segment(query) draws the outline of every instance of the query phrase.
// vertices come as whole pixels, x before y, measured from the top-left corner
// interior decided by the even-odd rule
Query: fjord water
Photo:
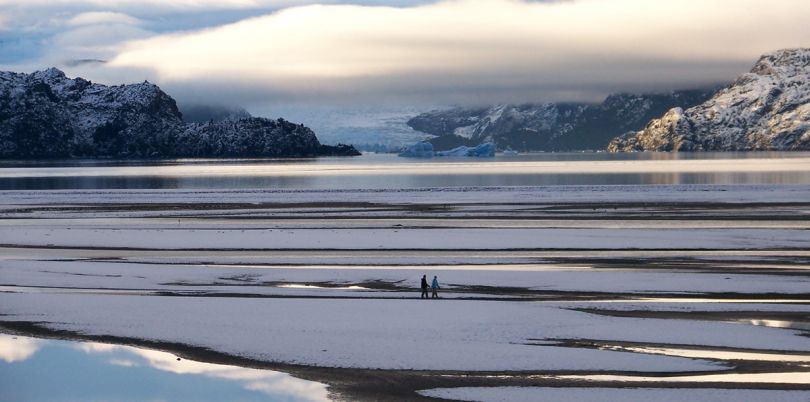
[[[368,154],[357,157],[302,159],[224,159],[132,160],[0,161],[0,190],[53,189],[192,189],[217,188],[326,189],[341,188],[370,189],[480,186],[583,185],[733,184],[810,184],[810,152],[750,152],[741,153],[538,153],[513,156],[499,155],[494,158],[454,158],[408,159],[389,154]]]
[[[144,401],[148,400],[191,401],[265,401],[307,402],[328,400],[326,386],[322,384],[298,379],[279,372],[197,362],[178,358],[170,353],[125,346],[98,343],[48,340],[0,334],[0,401]]]

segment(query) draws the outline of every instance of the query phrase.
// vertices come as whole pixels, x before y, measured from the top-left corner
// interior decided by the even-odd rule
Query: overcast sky
[[[597,100],[615,91],[655,91],[694,87],[729,81],[751,66],[760,54],[782,48],[810,46],[810,0],[581,0],[559,1],[483,0],[427,1],[118,0],[0,0],[0,65],[2,69],[28,72],[50,66],[58,66],[70,74],[112,84],[151,80],[182,101],[203,100],[244,105],[254,110],[262,105],[297,104],[379,105],[388,103],[475,104],[561,100]]]

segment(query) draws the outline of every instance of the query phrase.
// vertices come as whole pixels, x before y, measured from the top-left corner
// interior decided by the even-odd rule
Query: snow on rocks
[[[810,150],[810,48],[782,50],[762,56],[749,73],[743,74],[729,86],[704,103],[688,109],[673,108],[662,117],[652,121],[641,131],[628,133],[613,140],[607,148],[611,152],[632,151],[727,151],[750,150]]]
[[[51,68],[29,74],[0,72],[0,158],[135,157],[173,157],[180,156],[211,157],[232,156],[245,157],[312,156],[324,154],[356,155],[357,151],[350,147],[330,147],[321,145],[315,135],[309,128],[280,119],[274,120],[247,116],[214,122],[198,123],[185,123],[174,99],[150,82],[126,85],[108,86],[78,78],[70,79],[59,69]]]
[[[646,122],[672,107],[690,107],[708,99],[713,93],[712,89],[678,91],[660,94],[631,94],[621,93],[608,96],[601,104],[551,103],[520,105],[501,104],[483,108],[459,108],[427,112],[414,117],[407,124],[416,130],[439,136],[442,144],[467,145],[471,143],[493,142],[503,149],[509,147],[519,150],[550,150],[601,149],[616,135],[643,127]]]
[[[457,388],[445,388],[420,391],[421,395],[449,400],[484,402],[526,402],[549,401],[606,402],[616,401],[629,402],[646,402],[650,401],[665,402],[700,401],[715,402],[757,401],[762,402],[793,402],[803,400],[808,396],[807,391],[784,391],[733,389],[664,389],[642,388],[574,388],[530,387],[461,387]]]

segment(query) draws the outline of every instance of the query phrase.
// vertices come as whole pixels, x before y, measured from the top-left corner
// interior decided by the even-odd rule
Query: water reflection
[[[770,362],[774,365],[771,371],[761,372],[723,372],[694,375],[694,374],[652,377],[641,375],[573,375],[547,376],[551,378],[597,381],[624,382],[666,383],[674,382],[679,383],[710,383],[714,382],[743,384],[748,383],[758,383],[804,385],[810,384],[810,372],[797,370],[810,367],[810,365],[796,363],[810,363],[810,354],[800,352],[790,353],[784,352],[720,349],[694,347],[688,348],[641,346],[604,345],[600,348],[616,351],[659,355],[698,359],[710,359],[722,361],[728,364],[733,364],[738,361],[755,362]]]
[[[365,154],[360,157],[278,158],[218,158],[142,159],[79,159],[57,160],[0,160],[0,168],[19,167],[97,167],[124,166],[165,166],[188,165],[263,164],[270,163],[275,164],[300,165],[345,163],[349,164],[382,161],[386,163],[395,162],[401,164],[422,164],[424,159],[399,158],[392,154]],[[534,153],[525,153],[515,156],[505,156],[499,153],[493,158],[476,159],[477,162],[487,163],[507,161],[511,162],[542,161],[605,161],[650,160],[660,161],[705,159],[714,160],[734,159],[803,158],[810,156],[810,152],[792,152],[763,151],[759,152],[703,152],[681,153],[655,152],[623,153],[588,152]],[[436,158],[427,161],[440,161],[444,163],[468,163],[470,158]]]
[[[40,348],[42,344],[42,341],[32,338],[14,337],[0,334],[0,359],[8,363],[26,360],[37,352]]]
[[[192,361],[178,358],[169,353],[132,347],[86,342],[41,340],[0,334],[0,358],[6,363],[0,363],[0,401],[99,400],[135,401],[152,400],[193,401],[328,401],[325,384],[297,379],[285,373]]]
[[[665,303],[688,304],[807,304],[809,300],[803,299],[792,299],[788,298],[782,299],[766,299],[724,298],[707,298],[663,297],[654,298],[650,297],[629,297],[625,299],[609,300],[584,300],[580,303],[593,303],[597,304],[602,303],[626,303],[631,304],[639,302],[648,303]],[[743,320],[739,322],[749,323],[755,325],[754,320]]]
[[[750,320],[739,320],[740,322],[749,324],[757,326],[762,326],[774,328],[793,329],[806,331],[810,331],[810,322],[794,321],[779,320],[759,319],[754,319]]]
[[[780,384],[805,385],[810,384],[810,372],[777,372],[775,373],[737,373],[694,375],[656,377],[621,375],[578,375],[548,376],[552,378],[597,381],[605,381],[659,383],[670,383],[674,382],[681,383],[699,382],[704,383],[757,383]]]
[[[474,401],[500,401],[504,400],[521,401],[565,401],[588,402],[606,402],[610,401],[635,402],[707,401],[716,402],[789,402],[807,401],[807,391],[715,388],[667,388],[589,387],[585,388],[575,387],[510,387],[473,387],[439,388],[419,391],[420,394],[445,400]]]
[[[150,189],[196,188],[307,188],[316,189],[339,188],[403,188],[481,186],[656,184],[810,184],[810,153],[701,153],[689,154],[645,153],[627,154],[578,153],[574,154],[532,154],[515,157],[472,160],[468,158],[420,160],[401,158],[391,155],[366,155],[354,158],[328,158],[291,160],[259,159],[140,161],[0,161],[0,189],[71,189],[133,188]]]
[[[726,350],[698,349],[665,348],[649,347],[632,347],[610,346],[611,347],[604,347],[612,350],[651,354],[656,354],[670,356],[683,357],[697,359],[740,360],[755,361],[790,362],[806,362],[810,363],[810,354],[796,354],[753,352]]]

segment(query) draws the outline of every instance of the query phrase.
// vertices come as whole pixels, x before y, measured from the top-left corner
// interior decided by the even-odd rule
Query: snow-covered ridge
[[[246,116],[214,122],[196,123],[185,123],[174,99],[152,83],[146,82],[135,84],[110,86],[94,83],[81,78],[70,79],[59,69],[52,68],[28,74],[0,71],[0,158],[133,157],[176,157],[180,156],[217,157],[312,156],[322,154],[352,154],[353,147],[324,147],[309,128],[280,119],[275,120]]]
[[[608,149],[613,152],[626,151],[703,151],[768,150],[810,150],[810,49],[786,49],[762,56],[750,71],[740,76],[728,87],[723,89],[706,102],[685,110],[678,108],[671,109],[660,118],[651,121],[643,130],[628,133],[613,140]]]
[[[495,142],[500,149],[510,148],[521,150],[564,150],[603,149],[613,137],[624,132],[642,128],[646,122],[673,107],[690,107],[706,100],[715,92],[711,89],[677,91],[661,94],[616,94],[608,96],[601,104],[553,103],[518,105],[503,104],[482,108],[459,108],[447,110],[439,110],[421,114],[409,120],[408,125],[417,130],[440,137],[431,141],[439,148],[448,148],[459,145],[473,145],[483,142]]]

